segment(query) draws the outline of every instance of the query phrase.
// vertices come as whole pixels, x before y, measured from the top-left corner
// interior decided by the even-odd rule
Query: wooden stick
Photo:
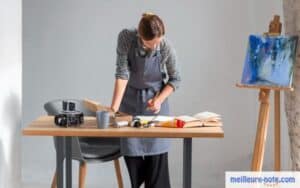
[[[275,153],[274,160],[274,170],[276,171],[280,171],[281,167],[281,137],[280,137],[281,132],[280,127],[281,129],[280,122],[281,121],[280,114],[280,91],[274,91],[274,112],[275,110],[274,116],[275,120],[274,118],[274,153]]]
[[[263,161],[264,157],[265,145],[267,133],[267,129],[269,120],[269,96],[270,90],[266,89],[261,89],[259,94],[260,106],[259,118],[258,120],[256,137],[254,150],[253,155],[251,171],[261,171],[262,169]]]
[[[258,89],[263,89],[278,90],[292,91],[295,89],[291,87],[274,86],[264,86],[252,85],[242,84],[238,83],[240,84],[236,84],[236,87],[243,88]]]
[[[280,90],[274,90],[274,170],[276,171],[280,171],[281,167],[281,140],[280,135],[281,137],[280,124]],[[269,30],[268,35],[277,36],[281,34],[282,25],[280,21],[280,17],[279,15],[275,15],[273,19],[270,23],[269,26]]]
[[[269,25],[269,29],[268,33],[273,34],[275,34],[280,35],[282,27],[282,25],[280,21],[280,16],[278,15],[274,15],[273,20],[271,21]]]

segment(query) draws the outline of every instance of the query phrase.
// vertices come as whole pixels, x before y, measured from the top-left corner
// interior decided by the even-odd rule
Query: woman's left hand
[[[162,102],[160,101],[158,97],[155,97],[149,100],[148,101],[148,108],[156,114],[159,113],[161,106]]]

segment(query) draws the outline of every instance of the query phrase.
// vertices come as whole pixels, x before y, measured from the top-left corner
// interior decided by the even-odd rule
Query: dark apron
[[[150,54],[144,57],[140,55],[138,46],[138,42],[136,39],[133,43],[128,55],[128,60],[130,71],[130,76],[122,101],[120,107],[120,111],[125,112],[134,116],[137,115],[156,115],[151,111],[146,109],[147,107],[147,101],[155,96],[156,93],[162,90],[164,86],[163,79],[163,74],[161,68],[161,55],[159,50],[155,50]],[[139,156],[152,155],[164,153],[168,151],[170,146],[170,140],[163,138],[121,138],[121,153],[126,156]],[[167,99],[162,103],[159,115],[169,115],[169,107]]]

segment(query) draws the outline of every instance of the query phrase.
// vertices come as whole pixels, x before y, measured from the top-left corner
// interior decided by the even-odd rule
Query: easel
[[[251,169],[253,171],[262,171],[262,168],[265,148],[265,144],[267,136],[267,130],[269,122],[270,106],[269,101],[270,91],[273,90],[274,92],[274,118],[275,116],[274,123],[274,136],[275,140],[274,145],[274,156],[275,154],[274,163],[274,171],[280,171],[281,167],[281,159],[280,152],[281,154],[280,142],[281,144],[280,135],[280,92],[284,90],[293,91],[293,88],[289,87],[284,87],[262,86],[253,86],[241,84],[237,84],[237,87],[244,88],[252,88],[260,90],[259,95],[260,106],[259,117],[257,127],[256,137],[254,149],[253,154]],[[269,26],[269,32],[264,35],[277,36],[281,34],[281,29],[282,25],[280,22],[280,17],[277,15],[275,15]]]

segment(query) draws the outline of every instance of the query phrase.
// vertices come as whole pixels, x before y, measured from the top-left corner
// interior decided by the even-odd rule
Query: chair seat
[[[80,147],[82,152],[82,156],[87,160],[92,159],[98,159],[103,161],[112,160],[112,158],[118,158],[120,155],[120,140],[115,138],[80,138]]]

